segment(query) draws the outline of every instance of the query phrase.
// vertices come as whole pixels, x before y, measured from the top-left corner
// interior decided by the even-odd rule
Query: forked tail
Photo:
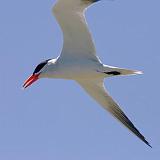
[[[104,73],[110,76],[117,76],[130,75],[143,74],[143,72],[142,71],[132,70],[121,68],[111,66],[105,65],[104,66]]]

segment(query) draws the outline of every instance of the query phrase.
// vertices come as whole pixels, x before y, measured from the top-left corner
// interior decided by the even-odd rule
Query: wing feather
[[[90,0],[58,0],[54,7],[53,8],[53,12],[63,32],[64,41],[63,46],[62,52],[60,57],[62,58],[69,59],[78,59],[83,58],[87,59],[88,58],[99,61],[99,59],[96,55],[96,51],[92,37],[87,25],[84,14],[85,9],[91,4],[94,2]]]
[[[145,143],[149,146],[151,147],[151,146],[147,141],[145,138],[138,130],[125,114],[120,108],[119,106],[112,98],[107,92],[104,86],[103,80],[95,80],[91,81],[91,80],[89,81],[78,81],[78,82],[85,91],[91,96],[100,104],[102,105],[104,109],[108,110],[112,115],[113,116],[118,120],[125,126],[133,133],[138,137]]]

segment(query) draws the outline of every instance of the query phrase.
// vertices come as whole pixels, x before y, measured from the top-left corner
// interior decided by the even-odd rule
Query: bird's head
[[[51,59],[49,59],[44,61],[43,61],[39,64],[37,65],[34,71],[30,77],[24,82],[23,87],[24,89],[28,87],[33,83],[39,79],[39,78],[43,77],[43,75],[47,70],[48,67],[47,67]]]

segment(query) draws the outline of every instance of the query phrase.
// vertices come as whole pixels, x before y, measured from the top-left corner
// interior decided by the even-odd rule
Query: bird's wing
[[[80,80],[82,81],[77,81],[86,92],[91,96],[101,105],[107,110],[118,120],[132,132],[138,137],[145,143],[149,146],[151,147],[149,143],[147,142],[145,138],[137,129],[125,114],[120,108],[119,106],[112,98],[107,92],[105,88],[103,80],[102,79],[98,80],[100,79],[96,80],[90,80],[86,81]]]
[[[99,61],[98,57],[96,56],[96,52],[94,44],[90,33],[87,26],[84,13],[87,7],[88,7],[95,2],[99,1],[97,0],[58,0],[56,4],[55,4],[53,8],[53,12],[63,32],[64,42],[62,51],[61,56],[61,58],[70,59],[78,59],[82,58],[85,59],[89,58],[95,60],[95,61]]]

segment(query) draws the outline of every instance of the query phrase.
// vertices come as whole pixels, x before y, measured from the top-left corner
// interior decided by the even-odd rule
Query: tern
[[[102,63],[99,58],[96,54],[95,46],[90,32],[87,25],[85,17],[85,11],[92,5],[101,0],[58,0],[55,4],[53,8],[53,13],[59,23],[62,30],[64,39],[63,46],[60,56],[55,59],[49,59],[42,62],[36,67],[33,73],[24,83],[23,88],[26,88],[32,84],[32,83],[41,78],[58,78],[72,80],[76,81],[87,93],[99,103],[102,107],[108,111],[118,120],[146,144],[151,147],[151,146],[142,134],[138,130],[125,114],[120,108],[119,106],[112,98],[107,92],[104,85],[104,79],[109,77],[125,75],[129,75],[142,74],[141,71],[132,70],[110,66]]]

